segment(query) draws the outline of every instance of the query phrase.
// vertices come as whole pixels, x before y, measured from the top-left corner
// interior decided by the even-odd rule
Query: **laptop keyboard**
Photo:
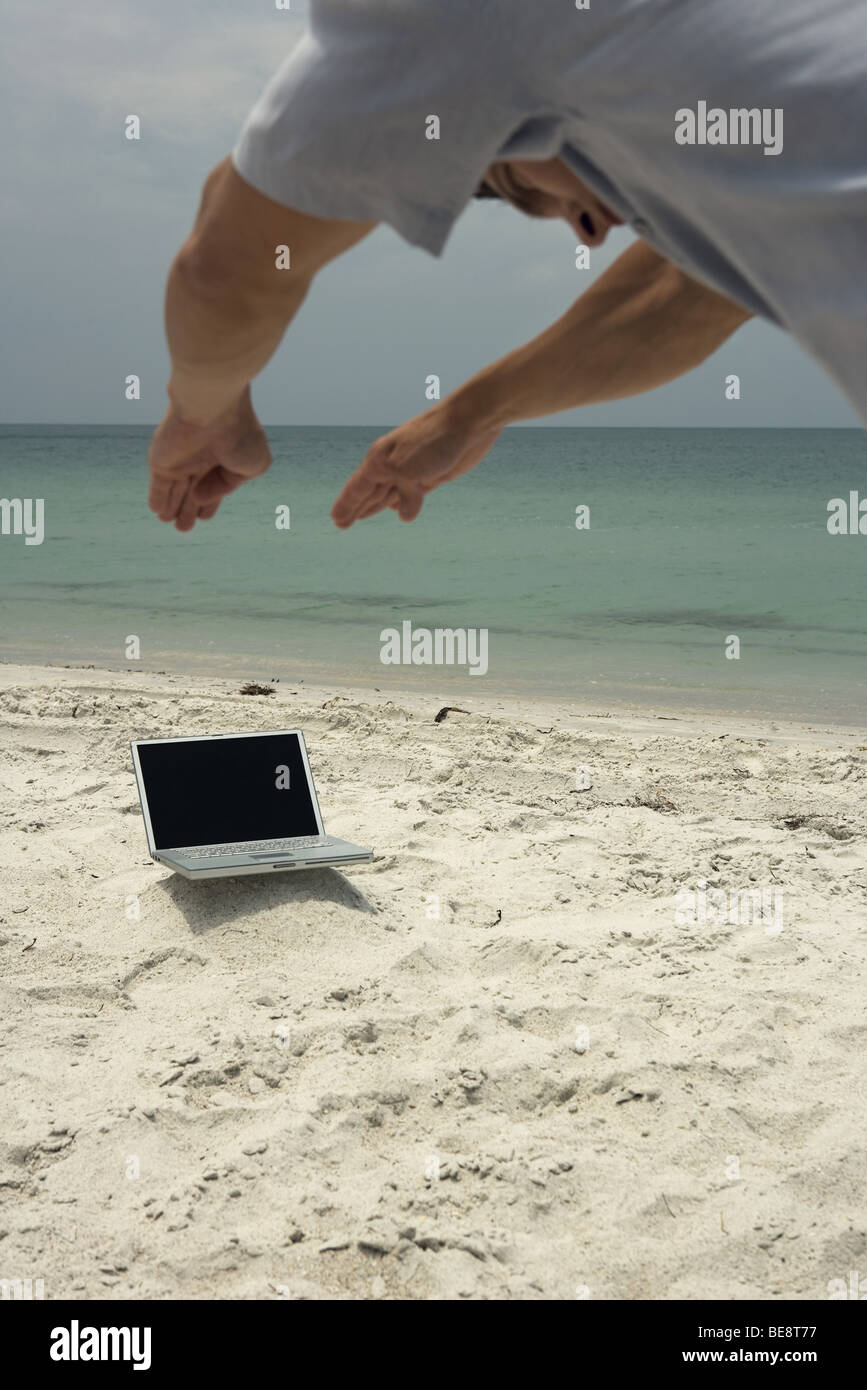
[[[185,847],[174,850],[175,854],[182,854],[195,858],[212,858],[250,854],[266,854],[272,852],[290,852],[311,847],[329,846],[337,843],[331,837],[318,835],[284,839],[201,846]]]

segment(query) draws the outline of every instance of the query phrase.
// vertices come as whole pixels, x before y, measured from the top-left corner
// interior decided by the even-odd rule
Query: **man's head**
[[[622,220],[610,209],[558,158],[545,161],[504,161],[490,166],[476,192],[475,197],[495,197],[510,202],[528,215],[543,218],[563,218],[582,238],[584,244],[591,247],[601,245],[612,226],[622,225]]]

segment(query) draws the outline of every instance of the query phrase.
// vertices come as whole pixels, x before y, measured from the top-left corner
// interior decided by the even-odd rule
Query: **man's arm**
[[[183,531],[215,513],[222,498],[246,480],[265,472],[271,461],[266,439],[251,406],[249,383],[270,359],[305,297],[316,271],[364,237],[376,224],[315,218],[275,203],[245,183],[227,158],[213,170],[206,181],[194,229],[172,264],[166,291],[165,322],[172,367],[168,388],[170,407],[153,440],[149,454],[151,476],[150,507],[165,521],[172,521]],[[288,247],[289,268],[278,269],[278,247]]]
[[[535,339],[481,371],[439,403],[375,442],[337,500],[331,514],[341,528],[387,507],[397,510],[403,521],[416,518],[427,492],[471,469],[487,453],[505,424],[576,407],[618,399],[647,391],[672,380],[706,360],[751,314],[715,291],[691,279],[641,241],[630,247],[576,302],[564,316]]]
[[[493,426],[640,394],[679,377],[705,360],[752,314],[718,293],[690,278],[640,240],[628,248],[558,321],[529,343],[484,369],[450,396],[450,412]]]

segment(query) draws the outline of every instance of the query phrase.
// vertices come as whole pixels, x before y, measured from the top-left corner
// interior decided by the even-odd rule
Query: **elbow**
[[[278,243],[283,239],[257,223],[245,201],[246,190],[241,188],[229,157],[210,172],[203,186],[198,214],[190,235],[175,257],[171,275],[190,293],[203,299],[230,296],[245,300],[297,298],[299,288],[304,294],[309,277],[293,263],[291,272],[283,268],[281,254],[289,250]]]
[[[276,259],[265,255],[254,257],[241,248],[228,246],[219,238],[194,232],[178,253],[172,267],[172,275],[191,294],[201,300],[228,298],[252,304],[290,300],[296,302],[306,294],[310,277],[293,269],[291,277],[277,266]]]
[[[176,255],[171,272],[172,276],[183,283],[186,288],[198,298],[223,291],[237,278],[237,267],[232,267],[229,258],[217,253],[213,247],[206,244],[205,240],[194,232]]]

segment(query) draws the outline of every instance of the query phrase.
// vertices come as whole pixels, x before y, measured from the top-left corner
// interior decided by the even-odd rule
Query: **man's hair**
[[[528,189],[518,184],[510,172],[507,164],[503,164],[497,177],[505,184],[503,191],[498,190],[485,177],[479,182],[473,196],[480,199],[495,199],[505,203],[509,203],[527,215],[535,217],[541,217],[547,215],[540,209],[540,199],[544,202],[544,195],[533,189]]]

